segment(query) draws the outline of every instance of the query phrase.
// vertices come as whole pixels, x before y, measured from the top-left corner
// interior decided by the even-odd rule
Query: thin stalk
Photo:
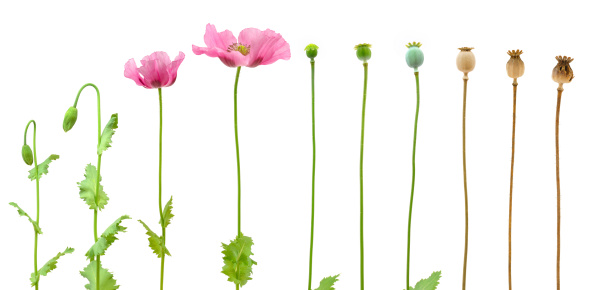
[[[364,141],[365,113],[366,107],[367,84],[368,78],[368,62],[363,62],[364,70],[364,78],[363,99],[362,118],[361,135],[360,158],[360,289],[363,290],[364,288],[364,250],[363,227],[363,168],[363,163]]]
[[[413,145],[412,162],[412,172],[411,193],[409,209],[408,227],[407,244],[407,250],[406,285],[406,289],[410,290],[409,280],[410,268],[410,251],[411,229],[411,224],[413,201],[414,195],[415,175],[415,171],[416,167],[415,164],[416,146],[417,134],[419,111],[420,100],[419,81],[419,72],[415,72],[416,88],[417,97],[415,118],[414,129]]]
[[[516,111],[517,89],[517,80],[515,77],[513,84],[513,115],[512,138],[512,149],[511,160],[510,183],[510,188],[509,211],[509,216],[508,239],[508,274],[509,290],[512,290],[512,267],[511,263],[512,259],[512,239],[511,241],[512,233],[512,210],[513,188],[514,159],[515,153],[515,141],[516,119]]]
[[[160,127],[159,128],[159,212],[161,224],[162,234],[162,240],[163,246],[165,246],[166,234],[166,230],[163,216],[162,205],[162,144],[162,139],[163,121],[162,96],[162,92],[161,88],[158,88],[159,100]],[[162,290],[163,290],[164,277],[164,273],[165,255],[163,254],[161,258],[160,288]]]
[[[32,122],[34,126],[33,141],[33,147],[34,161],[36,173],[36,221],[37,224],[40,228],[40,198],[39,191],[40,193],[39,184],[39,174],[37,158],[36,151],[36,121],[32,120],[28,122],[25,131],[25,145],[26,143],[26,135],[29,126]],[[37,261],[38,243],[38,234],[34,227],[35,236],[34,251],[34,271],[36,278],[38,275],[38,265]],[[39,280],[34,288],[37,290],[39,289]]]
[[[463,99],[463,108],[462,131],[463,157],[463,170],[464,184],[465,206],[465,242],[464,255],[463,270],[462,289],[465,290],[466,288],[466,274],[467,266],[468,244],[468,192],[467,188],[466,157],[466,103],[467,89],[468,75],[466,72],[463,78],[464,82]]]
[[[240,65],[237,69],[235,81],[234,92],[234,120],[235,134],[236,152],[237,164],[238,198],[237,214],[238,222],[237,226],[238,230],[238,236],[241,236],[241,193],[240,170],[239,146],[238,135],[238,120],[237,109],[238,111],[237,102],[237,96],[238,82],[241,68]],[[238,290],[238,284],[237,287]]]
[[[556,159],[556,173],[557,195],[557,253],[556,268],[557,286],[557,290],[560,290],[560,235],[561,229],[560,190],[559,164],[559,116],[560,112],[561,98],[563,90],[563,85],[564,84],[560,83],[558,89],[557,98],[556,121],[555,125],[555,129]]]
[[[315,176],[316,154],[315,127],[315,89],[314,85],[315,77],[315,62],[313,59],[310,61],[311,67],[311,78],[312,100],[312,139],[313,151],[312,174],[312,194],[311,217],[311,225],[310,246],[309,271],[308,290],[311,290],[312,276],[312,266],[314,231],[314,222],[315,200]]]

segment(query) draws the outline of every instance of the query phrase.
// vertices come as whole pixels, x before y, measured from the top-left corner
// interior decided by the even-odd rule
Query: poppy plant
[[[237,237],[228,244],[222,243],[224,265],[221,273],[228,275],[228,281],[235,283],[237,289],[251,280],[252,266],[257,263],[251,259],[253,242],[251,238],[242,234],[241,227],[241,193],[239,148],[238,135],[237,90],[239,77],[242,66],[254,68],[258,66],[271,64],[280,59],[288,60],[291,56],[289,45],[280,34],[268,29],[264,31],[254,28],[246,28],[239,34],[238,39],[228,30],[218,33],[214,25],[207,24],[204,39],[206,47],[193,46],[193,52],[197,55],[205,54],[210,57],[218,57],[227,67],[237,67],[234,88],[234,131],[236,148],[237,168],[237,185],[238,189],[237,204]]]
[[[141,59],[142,66],[138,68],[133,58],[128,61],[125,65],[124,76],[132,80],[138,85],[148,89],[158,88],[160,112],[159,147],[159,188],[158,186],[159,221],[162,232],[161,237],[152,231],[143,221],[138,220],[143,226],[147,232],[150,247],[161,261],[160,286],[161,290],[164,288],[164,271],[165,255],[171,255],[165,244],[166,238],[166,229],[174,216],[172,213],[172,196],[163,208],[162,203],[162,122],[163,118],[162,111],[162,88],[171,86],[175,83],[177,76],[177,71],[185,56],[183,52],[179,52],[179,54],[172,62],[166,52],[155,52]]]

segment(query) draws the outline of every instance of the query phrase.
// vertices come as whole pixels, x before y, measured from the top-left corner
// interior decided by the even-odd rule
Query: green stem
[[[33,141],[33,147],[34,161],[36,173],[36,220],[38,227],[40,223],[40,214],[39,181],[39,174],[37,158],[36,151],[36,123],[34,120],[30,120],[27,125],[25,131],[25,145],[26,143],[26,137],[29,126],[32,122],[34,126]],[[34,253],[34,271],[36,278],[38,275],[37,251],[38,247],[38,232],[34,229],[35,234]],[[39,289],[39,280],[34,288],[37,290]]]
[[[311,67],[311,77],[312,99],[312,133],[313,153],[312,176],[312,195],[311,218],[311,225],[310,246],[309,271],[308,290],[311,290],[312,276],[313,247],[314,233],[314,222],[315,200],[315,175],[316,153],[315,128],[315,89],[314,85],[315,75],[315,62],[313,59],[310,61]]]
[[[414,128],[413,146],[412,161],[412,173],[411,192],[409,210],[408,226],[407,245],[407,254],[406,277],[406,289],[410,290],[409,279],[410,271],[409,273],[410,265],[410,251],[411,229],[411,224],[413,201],[414,196],[415,174],[415,168],[416,170],[415,162],[416,148],[417,132],[419,112],[420,99],[419,82],[419,71],[415,72],[417,98]]]
[[[162,131],[163,125],[162,127],[163,122],[162,105],[162,92],[161,88],[158,88],[159,97],[160,117],[159,142],[159,209],[162,232],[162,240],[163,246],[165,246],[166,234],[163,214],[162,209],[162,146]],[[165,255],[162,255],[161,262],[160,285],[161,290],[163,289],[164,277],[164,271]]]
[[[365,117],[366,101],[367,86],[368,76],[368,62],[363,62],[364,70],[364,77],[363,100],[362,116],[361,135],[360,158],[360,289],[363,290],[364,288],[364,250],[363,227],[363,164],[364,138]]]
[[[97,142],[97,146],[99,146],[101,141],[101,115],[100,94],[99,90],[97,86],[91,83],[87,83],[80,88],[77,94],[73,107],[76,108],[80,96],[83,90],[87,87],[92,87],[95,89],[97,97]],[[98,195],[100,186],[100,176],[101,162],[102,154],[98,154],[97,171],[97,177],[95,191],[95,200],[99,199]],[[97,227],[98,221],[98,210],[94,209],[93,229],[94,239],[95,244],[98,240],[98,231]],[[96,257],[97,262],[96,277],[96,289],[100,289],[100,257],[98,254]],[[93,257],[91,260],[95,259]]]
[[[236,151],[237,165],[237,169],[238,191],[238,206],[237,210],[238,226],[238,236],[241,236],[241,193],[240,170],[239,146],[238,136],[238,132],[237,101],[237,96],[238,82],[241,68],[240,65],[237,69],[234,88],[234,119]]]

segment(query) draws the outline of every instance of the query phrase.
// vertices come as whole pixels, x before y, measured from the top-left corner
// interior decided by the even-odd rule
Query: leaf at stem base
[[[253,244],[252,238],[245,236],[242,233],[228,244],[222,243],[224,258],[223,256],[224,264],[221,272],[228,276],[228,281],[235,283],[236,285],[243,286],[251,279],[252,270],[252,266],[258,264],[250,258],[253,254],[251,250]]]

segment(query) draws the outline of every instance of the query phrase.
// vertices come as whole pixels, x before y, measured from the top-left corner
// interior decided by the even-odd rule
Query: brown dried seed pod
[[[552,79],[556,82],[560,84],[566,83],[570,83],[574,77],[573,71],[570,66],[570,64],[574,59],[570,57],[564,56],[556,56],[557,64],[554,68],[552,72]]]
[[[474,69],[475,65],[475,57],[472,51],[473,47],[462,47],[458,49],[460,50],[460,52],[457,57],[456,62],[458,70],[466,74],[470,72]]]
[[[506,53],[511,56],[510,57],[509,61],[507,62],[506,67],[507,73],[509,77],[515,79],[521,77],[524,73],[525,68],[524,66],[524,62],[521,60],[520,55],[524,52],[520,50],[510,50]]]

